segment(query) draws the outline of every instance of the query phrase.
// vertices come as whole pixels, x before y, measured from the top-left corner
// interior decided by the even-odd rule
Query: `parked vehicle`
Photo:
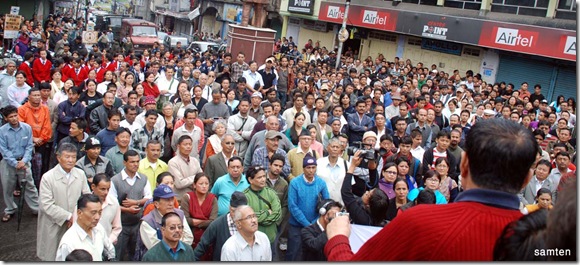
[[[210,49],[214,52],[218,52],[226,49],[227,46],[223,44],[219,44],[214,42],[198,41],[196,41],[191,43],[188,47],[188,49],[190,49],[196,52],[202,53]]]
[[[157,33],[158,38],[158,42],[161,43],[163,43],[165,38],[165,36],[169,35],[165,32],[159,31]]]
[[[166,35],[163,42],[166,47],[171,49],[176,47],[177,46],[177,42],[181,42],[181,47],[183,48],[188,47],[188,39],[185,37],[176,36],[172,35]]]
[[[135,51],[141,52],[146,49],[151,49],[154,43],[158,41],[157,26],[153,23],[142,19],[126,18],[122,19],[121,35],[121,39],[125,39],[125,38],[131,42]]]
[[[96,15],[95,30],[100,32],[105,31],[106,31],[110,28],[112,31],[114,35],[115,41],[120,41],[121,37],[120,38],[121,34],[122,20],[124,16],[120,15],[108,14],[105,15],[99,14]]]

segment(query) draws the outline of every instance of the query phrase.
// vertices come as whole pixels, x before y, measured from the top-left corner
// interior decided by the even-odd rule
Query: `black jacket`
[[[447,155],[447,159],[449,162],[449,167],[448,176],[450,177],[457,182],[458,182],[459,171],[458,173],[457,170],[457,162],[454,156],[448,151],[446,151]],[[434,161],[433,151],[434,147],[425,150],[423,157],[422,165],[423,169],[423,173],[427,172],[430,168]],[[420,181],[418,177],[416,180],[419,188],[423,186],[423,182],[422,180]]]
[[[371,217],[365,208],[360,197],[355,196],[352,191],[351,184],[352,174],[347,173],[343,181],[341,190],[341,194],[345,207],[349,213],[349,215],[352,220],[354,224],[367,225],[372,225],[372,221]]]
[[[302,246],[303,253],[302,255],[303,261],[328,261],[323,251],[326,243],[328,241],[326,233],[321,230],[317,222],[315,222],[309,226],[305,227],[301,230]]]

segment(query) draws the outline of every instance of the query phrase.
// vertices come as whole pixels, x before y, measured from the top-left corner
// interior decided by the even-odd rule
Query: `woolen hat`
[[[239,191],[235,191],[231,196],[230,202],[230,206],[233,207],[237,207],[243,205],[247,205],[248,203],[247,198],[244,193]]]
[[[312,166],[312,165],[316,166],[317,164],[316,159],[308,153],[304,158],[303,161],[303,168],[306,168],[308,166]]]

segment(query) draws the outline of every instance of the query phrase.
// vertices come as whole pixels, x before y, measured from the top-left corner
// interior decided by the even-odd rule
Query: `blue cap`
[[[153,196],[155,198],[162,198],[166,199],[175,197],[175,194],[172,189],[168,186],[164,184],[160,184],[154,189]]]

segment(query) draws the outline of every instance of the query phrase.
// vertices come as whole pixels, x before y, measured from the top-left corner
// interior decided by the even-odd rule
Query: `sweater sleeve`
[[[349,261],[353,258],[354,254],[351,249],[348,237],[343,235],[339,235],[329,239],[324,248],[324,253],[327,257],[328,261]]]

